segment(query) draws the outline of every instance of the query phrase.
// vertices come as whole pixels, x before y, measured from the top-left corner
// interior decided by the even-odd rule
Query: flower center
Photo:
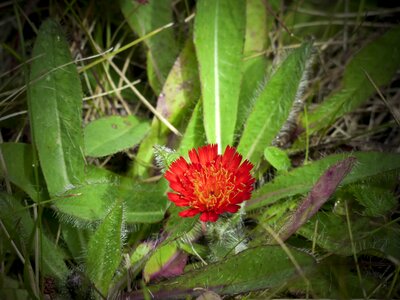
[[[235,188],[234,181],[234,175],[230,172],[221,166],[217,166],[214,164],[202,167],[202,169],[193,173],[193,177],[192,181],[196,200],[192,203],[192,207],[196,208],[200,208],[204,207],[208,210],[212,210],[228,203],[231,195]]]

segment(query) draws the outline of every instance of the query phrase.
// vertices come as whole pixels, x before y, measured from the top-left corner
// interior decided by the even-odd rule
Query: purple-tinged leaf
[[[164,278],[169,278],[177,276],[182,274],[187,262],[188,255],[180,250],[177,246],[176,243],[172,242],[158,247],[149,259],[146,264],[143,271],[143,276],[146,282]]]
[[[357,160],[355,157],[349,157],[337,163],[329,168],[318,180],[311,190],[307,197],[302,202],[289,220],[286,225],[283,226],[284,230],[280,234],[280,239],[285,240],[298,230],[303,224],[313,216],[330,197],[344,178],[349,174]]]

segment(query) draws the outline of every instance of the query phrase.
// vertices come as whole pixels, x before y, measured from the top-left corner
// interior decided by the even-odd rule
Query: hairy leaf
[[[91,280],[99,291],[105,296],[107,295],[110,283],[118,266],[119,266],[122,256],[122,241],[123,219],[123,206],[121,201],[116,201],[107,215],[94,234],[91,238],[88,247],[87,260],[86,262],[87,272]]]
[[[246,203],[246,210],[250,210],[274,203],[278,200],[286,197],[309,192],[319,177],[331,166],[347,157],[351,156],[356,158],[358,162],[351,173],[343,180],[343,184],[350,183],[392,170],[400,169],[400,155],[392,153],[366,152],[355,152],[350,154],[338,154],[329,156],[310,164],[295,169],[287,173],[278,176],[253,193],[252,199]]]
[[[291,108],[302,87],[306,73],[312,54],[312,48],[311,43],[305,43],[299,48],[292,51],[271,76],[262,89],[250,114],[238,146],[238,151],[256,165],[259,161],[265,148],[269,146],[278,133],[288,117]]]
[[[90,123],[86,126],[84,131],[85,143],[85,151],[86,155],[94,157],[100,157],[110,155],[131,147],[138,144],[145,136],[150,126],[147,121],[141,121],[136,117],[132,115],[127,117],[117,116],[112,116],[101,118]]]
[[[31,66],[30,81],[28,88],[28,104],[30,119],[34,142],[37,148],[41,167],[51,196],[59,194],[83,182],[85,163],[83,149],[83,134],[81,126],[82,108],[82,92],[77,70],[72,61],[67,42],[60,26],[52,20],[48,20],[41,25],[33,50],[33,61]]]
[[[233,143],[240,89],[240,83],[242,75],[242,53],[244,44],[246,13],[245,1],[241,0],[234,1],[226,0],[201,0],[197,2],[194,29],[194,40],[199,63],[205,130],[208,142],[218,144],[220,153],[228,144]]]

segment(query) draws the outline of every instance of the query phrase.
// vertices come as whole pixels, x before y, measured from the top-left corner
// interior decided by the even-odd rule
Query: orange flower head
[[[200,220],[205,222],[208,221],[214,222],[218,219],[219,215],[226,212],[235,213],[240,208],[238,204],[250,199],[255,180],[250,173],[254,166],[247,160],[242,161],[242,156],[238,153],[234,147],[227,146],[222,156],[217,151],[217,145],[213,144],[190,150],[189,153],[190,162],[188,163],[182,156],[172,163],[165,174],[165,178],[169,181],[170,187],[174,192],[168,193],[168,199],[178,206],[187,207],[189,208],[179,213],[180,217],[191,217],[197,214],[201,214]]]

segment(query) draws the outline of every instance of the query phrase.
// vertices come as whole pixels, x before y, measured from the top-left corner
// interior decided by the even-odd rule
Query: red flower
[[[165,174],[165,178],[169,181],[170,187],[175,193],[168,193],[168,199],[178,206],[188,207],[190,208],[179,213],[181,217],[191,217],[200,213],[200,220],[205,222],[208,221],[214,222],[218,219],[219,215],[225,212],[236,213],[240,207],[237,205],[250,198],[255,180],[250,173],[253,166],[247,159],[242,162],[242,157],[233,147],[227,146],[223,155],[217,154],[217,145],[207,145],[196,149],[189,150],[189,163],[182,157],[175,160]]]

